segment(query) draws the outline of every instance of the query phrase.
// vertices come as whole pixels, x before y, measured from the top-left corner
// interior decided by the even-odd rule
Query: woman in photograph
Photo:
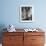
[[[26,11],[25,7],[22,7],[22,20],[25,20],[26,18]]]
[[[32,8],[30,7],[22,7],[22,20],[32,20]]]
[[[28,7],[28,16],[29,20],[32,20],[32,7]]]

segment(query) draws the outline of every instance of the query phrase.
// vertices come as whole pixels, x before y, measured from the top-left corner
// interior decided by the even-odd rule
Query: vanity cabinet
[[[45,37],[44,33],[45,34],[44,32],[3,32],[3,40],[2,45],[5,46],[44,46],[44,40],[45,42],[44,38],[45,39],[44,35]]]
[[[2,42],[3,46],[23,46],[23,33],[21,32],[22,33],[16,32],[4,32],[3,35],[4,33],[3,40],[3,44]]]
[[[28,32],[24,33],[24,46],[44,46],[44,40],[45,42],[44,37],[45,39],[44,34],[43,32],[33,32],[29,33],[31,32]]]

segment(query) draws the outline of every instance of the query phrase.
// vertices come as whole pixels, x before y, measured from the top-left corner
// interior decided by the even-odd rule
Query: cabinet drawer
[[[23,46],[23,38],[21,36],[9,37],[11,36],[7,37],[4,37],[3,40],[3,46]]]
[[[23,36],[4,36],[3,39],[3,43],[11,43],[18,42],[19,40],[19,42],[23,41]]]
[[[32,36],[30,35],[35,36],[44,36],[45,33],[43,32],[26,32],[25,31],[24,36]]]
[[[32,46],[44,46],[44,44],[32,44]]]
[[[11,44],[4,44],[1,46],[15,46],[17,45]]]
[[[18,44],[14,43],[14,44],[7,43],[9,44],[2,44],[2,46],[23,46],[23,43],[18,43],[20,44],[16,43]]]
[[[4,32],[3,35],[6,36],[23,36],[23,32]]]
[[[32,36],[32,43],[35,44],[43,44],[44,42],[44,36]]]

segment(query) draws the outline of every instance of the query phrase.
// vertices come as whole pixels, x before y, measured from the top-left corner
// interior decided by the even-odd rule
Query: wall
[[[1,9],[0,22],[0,26],[2,24],[6,26],[10,24],[12,24],[17,28],[27,28],[31,27],[29,28],[34,27],[38,27],[39,25],[46,28],[46,20],[45,22],[46,18],[46,4],[45,6],[46,2],[45,0],[40,1],[42,0],[1,0]],[[34,6],[34,10],[35,22],[29,23],[24,23],[20,22],[19,18],[20,16],[19,11],[20,13],[20,5],[23,5],[21,4],[32,5]]]

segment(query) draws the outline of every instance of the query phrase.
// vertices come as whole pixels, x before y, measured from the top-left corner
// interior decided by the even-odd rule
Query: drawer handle
[[[37,39],[33,39],[31,40],[35,40]]]
[[[11,38],[8,39],[13,40]]]
[[[8,38],[11,40],[13,40],[13,38]]]

